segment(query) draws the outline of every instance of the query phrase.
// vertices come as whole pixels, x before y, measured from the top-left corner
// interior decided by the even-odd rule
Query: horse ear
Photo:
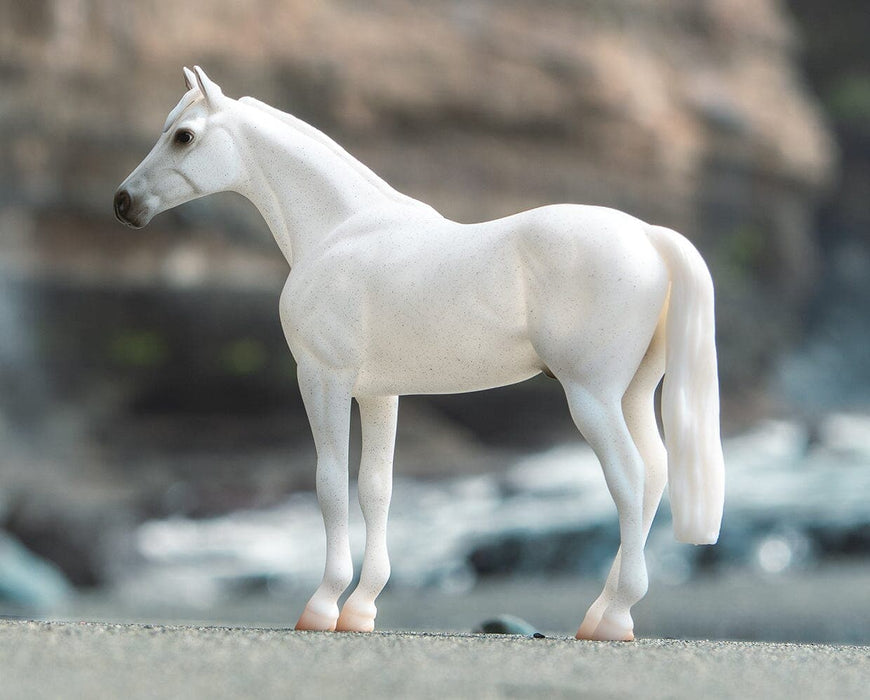
[[[208,78],[204,71],[198,66],[194,66],[195,76],[199,87],[208,106],[212,108],[216,108],[220,99],[224,96],[219,86]]]
[[[185,67],[183,69],[186,87],[190,90],[197,87],[197,79],[195,74],[189,68]]]

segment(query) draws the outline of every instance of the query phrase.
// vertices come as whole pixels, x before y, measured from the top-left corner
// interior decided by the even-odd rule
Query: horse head
[[[203,70],[197,66],[194,70],[184,69],[187,92],[167,117],[162,134],[149,154],[118,188],[114,198],[115,217],[122,223],[133,228],[144,227],[156,214],[205,195],[232,189],[243,179],[244,167],[227,120],[236,101],[224,96],[219,86],[209,79]]]

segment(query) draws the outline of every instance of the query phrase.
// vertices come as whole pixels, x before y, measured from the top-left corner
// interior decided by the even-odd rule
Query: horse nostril
[[[114,209],[116,217],[121,221],[126,222],[125,215],[129,212],[132,201],[129,193],[125,190],[121,190],[116,193],[114,201]]]

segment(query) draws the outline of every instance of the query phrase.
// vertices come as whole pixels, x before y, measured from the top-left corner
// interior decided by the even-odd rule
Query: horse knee
[[[331,512],[335,512],[337,516],[343,515],[347,507],[348,489],[348,479],[346,465],[335,460],[319,459],[317,465],[315,481],[318,501],[324,515]]]
[[[392,490],[392,479],[391,474],[373,470],[365,472],[361,470],[358,481],[358,494],[360,505],[363,511],[364,515],[368,512],[375,514],[388,509]]]
[[[365,576],[360,581],[359,588],[369,596],[373,600],[377,597],[387,584],[391,574],[391,566],[386,556],[383,561],[375,565],[370,565],[365,572]]]

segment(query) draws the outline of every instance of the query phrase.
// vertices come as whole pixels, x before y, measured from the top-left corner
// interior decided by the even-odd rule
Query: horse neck
[[[396,192],[327,137],[306,123],[253,100],[240,101],[244,108],[240,139],[247,151],[244,156],[248,166],[248,178],[239,191],[256,206],[270,228],[282,252],[292,266],[318,247],[318,242],[328,233],[366,208],[414,203],[425,206]]]

